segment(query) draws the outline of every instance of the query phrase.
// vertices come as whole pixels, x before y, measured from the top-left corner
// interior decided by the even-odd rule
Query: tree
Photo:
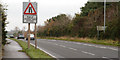
[[[7,14],[6,16],[4,10],[8,10],[6,8],[2,8],[4,7],[0,4],[0,21],[1,19],[0,23],[2,20],[2,23],[0,24],[2,27],[2,44],[5,45],[6,43],[6,35],[7,31],[5,31],[5,29],[7,22],[6,24]]]
[[[46,21],[45,22],[45,26],[39,26],[39,27],[38,31],[39,35],[44,36],[56,36],[54,37],[65,36],[80,37],[84,38],[85,37],[96,38],[97,34],[97,26],[103,26],[104,24],[104,3],[102,2],[87,2],[84,7],[81,8],[81,13],[79,14],[75,14],[75,17],[72,19],[66,15],[65,14],[61,14],[51,18]],[[119,33],[120,35],[120,30],[119,26],[120,20],[119,20],[120,18],[118,18],[120,13],[118,15],[119,10],[117,9],[120,7],[119,3],[107,2],[106,5],[106,26],[107,26],[105,34],[103,31],[101,31],[100,36],[101,39],[120,39]]]
[[[14,30],[15,31],[13,35],[16,37],[18,36],[18,34],[22,33],[19,28],[20,27],[15,27]]]
[[[39,30],[40,30],[42,31],[39,31],[40,32],[43,31],[44,29],[44,34],[44,35],[49,36],[64,36],[68,34],[69,32],[68,24],[69,25],[71,21],[71,20],[68,16],[64,14],[59,14],[61,15],[58,15],[54,17],[53,16],[50,20],[49,18],[45,23],[45,26],[43,27],[39,26],[41,27]],[[42,28],[44,28],[42,30],[41,29]],[[39,34],[40,34],[41,33],[39,33]],[[42,35],[43,35],[43,34],[42,33]]]
[[[88,2],[84,5],[86,6],[79,9],[81,9],[81,14],[79,15],[84,16],[88,16],[88,13],[91,11],[93,11],[97,9],[102,7],[104,5],[103,2]]]

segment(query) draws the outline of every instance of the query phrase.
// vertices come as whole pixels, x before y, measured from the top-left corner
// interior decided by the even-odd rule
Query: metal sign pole
[[[28,23],[28,48],[30,48],[30,23]]]
[[[35,24],[35,49],[37,49],[37,39],[36,36],[37,38],[36,26],[36,22]]]
[[[99,41],[99,30],[97,30],[97,34],[98,36],[97,37]]]
[[[28,23],[28,50],[30,47],[30,23]],[[30,3],[30,0],[29,1]]]

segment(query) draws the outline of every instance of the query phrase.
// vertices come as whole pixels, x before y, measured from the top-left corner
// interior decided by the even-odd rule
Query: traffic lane
[[[60,40],[56,40],[44,39],[37,39],[40,40],[44,40],[56,42],[60,42],[69,43],[80,44],[87,45],[95,47],[100,48],[106,47],[106,49],[114,49],[118,50],[118,47],[109,46],[105,45],[96,44],[88,43],[78,42],[66,41]]]
[[[66,44],[66,40],[64,43],[64,41],[60,42],[62,41],[58,41],[52,40],[53,41],[48,40],[44,40],[42,41],[46,41],[52,44],[59,45],[60,48],[60,46],[63,47],[69,47],[69,49],[80,51],[82,51],[84,53],[91,54],[89,55],[94,55],[94,54],[99,57],[104,58],[118,58],[118,51],[110,49],[107,49],[103,48],[103,45],[102,48],[95,47],[89,46],[89,43],[88,45],[86,44],[80,45],[82,44],[75,44],[70,42],[70,43],[67,42]],[[38,42],[40,40],[41,41],[43,40],[39,39]],[[104,46],[107,47],[109,46]],[[116,48],[115,46],[114,48]],[[100,47],[101,47],[101,46],[100,45]],[[113,48],[113,47],[112,46],[112,48]]]
[[[57,41],[57,40],[55,41],[55,40],[52,40],[50,41],[50,40],[46,40],[46,41],[48,41],[54,44],[60,45],[60,46],[63,45],[64,47],[70,47],[77,50],[80,50],[80,51],[86,51],[87,52],[93,53],[100,57],[100,56],[104,58],[104,57],[109,57],[109,58],[118,58],[118,52],[116,47],[111,47],[109,46],[109,48],[112,48],[112,49],[109,49],[107,48],[108,46],[97,46],[97,45],[95,45],[93,46],[93,44],[91,45],[91,44],[87,44],[87,43],[73,43],[73,42],[66,42],[66,41],[63,41],[61,42],[61,41]],[[44,40],[45,41],[45,40]],[[115,50],[114,50],[115,49]]]
[[[43,40],[46,41],[44,40],[52,42],[61,43],[61,42],[64,43],[70,43],[74,44],[87,46],[91,47],[100,48],[111,50],[118,51],[118,47],[109,46],[105,45],[96,44],[88,43],[74,42],[68,41],[54,40],[41,39],[37,39],[39,40]]]
[[[51,43],[46,41],[42,41],[38,40],[38,47],[40,47],[48,51],[49,52],[54,55],[54,53],[56,57],[57,55],[57,58],[61,58],[61,57],[58,56],[62,56],[62,58],[97,58],[99,57],[91,55],[90,54],[86,54],[81,51],[77,51],[71,48],[66,48],[61,46],[61,47],[52,43],[51,45]],[[30,42],[34,44],[34,40],[33,42]],[[51,52],[52,52],[53,53],[51,53]]]
[[[50,43],[54,45],[58,45],[59,47],[62,47],[65,48],[66,46],[57,44],[60,43],[61,41],[56,44],[55,42],[55,40],[52,40],[52,42],[50,42],[50,40],[46,40],[46,39],[38,39],[38,41],[41,41],[38,43],[38,45],[41,44],[41,42]],[[104,58],[104,59],[109,59],[108,57],[105,56],[98,56],[96,54],[93,54],[94,53],[88,52],[88,51],[82,51],[82,50],[79,50],[79,52],[82,52],[82,55],[83,53],[88,55],[95,55],[96,57],[92,57],[92,58]],[[60,55],[59,54],[54,54],[54,52],[50,53],[51,54],[57,56],[57,57],[60,57]],[[69,47],[68,49],[70,50],[78,50],[74,48]],[[86,58],[84,55],[83,57],[79,57],[80,55],[77,55],[78,57],[75,58]],[[31,41],[31,43],[33,43],[34,44],[34,41]],[[49,49],[46,50],[50,52],[50,50]],[[76,56],[76,54],[74,55],[72,58],[74,58],[74,56]],[[64,41],[68,43],[68,41]],[[87,56],[89,59],[90,57]],[[45,46],[44,44],[42,44],[43,45]],[[64,42],[63,40],[62,42]],[[41,47],[41,45],[39,47]],[[56,40],[59,41],[59,40]],[[53,41],[54,41],[54,42]],[[72,43],[73,43],[73,42]],[[86,45],[86,44],[85,45]],[[49,46],[49,45],[48,45]],[[48,48],[48,47],[47,47]],[[54,47],[53,47],[54,48]],[[46,49],[46,48],[45,48]],[[61,51],[60,51],[61,52]],[[78,53],[78,52],[77,52]],[[104,53],[104,52],[103,52]]]

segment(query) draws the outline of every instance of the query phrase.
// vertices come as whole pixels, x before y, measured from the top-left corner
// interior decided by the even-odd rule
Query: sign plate
[[[97,26],[97,30],[102,31],[107,27],[106,25],[104,29],[104,26]]]
[[[37,3],[35,2],[23,2],[23,23],[37,23]]]
[[[37,21],[37,16],[33,15],[24,15],[23,18],[23,22],[26,23],[36,23]]]

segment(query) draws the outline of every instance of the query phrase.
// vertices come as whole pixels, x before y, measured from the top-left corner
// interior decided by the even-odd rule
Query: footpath
[[[19,52],[19,50],[22,50],[22,46],[21,48],[20,45],[16,42],[12,40],[8,39],[7,38],[7,42],[10,44],[6,44],[4,47],[3,59],[1,60],[30,60],[30,58],[23,52]]]

